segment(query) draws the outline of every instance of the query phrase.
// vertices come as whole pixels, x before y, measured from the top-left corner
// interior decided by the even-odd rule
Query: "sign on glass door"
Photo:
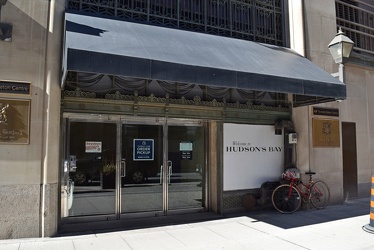
[[[154,140],[152,139],[134,139],[133,144],[134,153],[133,154],[133,160],[136,161],[150,161],[154,160]]]

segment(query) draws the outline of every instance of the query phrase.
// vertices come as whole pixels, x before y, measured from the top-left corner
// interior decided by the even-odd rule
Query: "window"
[[[359,1],[347,0],[336,0],[336,10],[337,26],[342,28],[348,37],[355,43],[354,47],[354,51],[358,52],[363,54],[374,55],[374,2],[371,0],[363,0]]]
[[[284,31],[284,22],[285,18],[283,0],[151,0],[68,0],[67,9],[77,11],[95,13],[106,16],[114,16],[124,20],[149,24],[158,25],[211,34],[277,45],[280,46],[285,46]]]

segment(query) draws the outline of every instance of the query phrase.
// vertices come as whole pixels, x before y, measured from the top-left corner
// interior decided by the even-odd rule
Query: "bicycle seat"
[[[305,174],[309,175],[313,175],[317,173],[315,172],[305,172]]]

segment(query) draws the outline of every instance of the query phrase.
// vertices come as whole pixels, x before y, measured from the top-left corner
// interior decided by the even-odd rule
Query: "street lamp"
[[[330,43],[328,47],[336,63],[339,64],[339,70],[338,77],[339,75],[339,80],[344,83],[345,79],[344,74],[344,64],[350,56],[354,43],[351,39],[347,37],[340,27],[338,32],[334,38]]]

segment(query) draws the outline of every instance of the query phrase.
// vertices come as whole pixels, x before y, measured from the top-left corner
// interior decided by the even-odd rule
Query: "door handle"
[[[168,168],[167,179],[169,185],[171,182],[172,168],[172,161],[168,160],[167,162]]]
[[[160,184],[162,184],[163,178],[163,165],[161,165],[160,170]]]
[[[126,162],[127,161],[123,160],[121,162],[121,177],[126,177]]]
[[[171,176],[172,174],[172,161],[169,160],[167,161],[168,165],[168,175]]]
[[[69,172],[70,166],[69,161],[65,160],[64,163],[64,173],[65,173]]]
[[[168,168],[167,177],[168,184],[170,184],[170,177],[172,174],[172,161],[168,160],[167,163]],[[163,176],[164,176],[163,169],[163,165],[161,165],[160,170],[160,184],[162,184]]]

